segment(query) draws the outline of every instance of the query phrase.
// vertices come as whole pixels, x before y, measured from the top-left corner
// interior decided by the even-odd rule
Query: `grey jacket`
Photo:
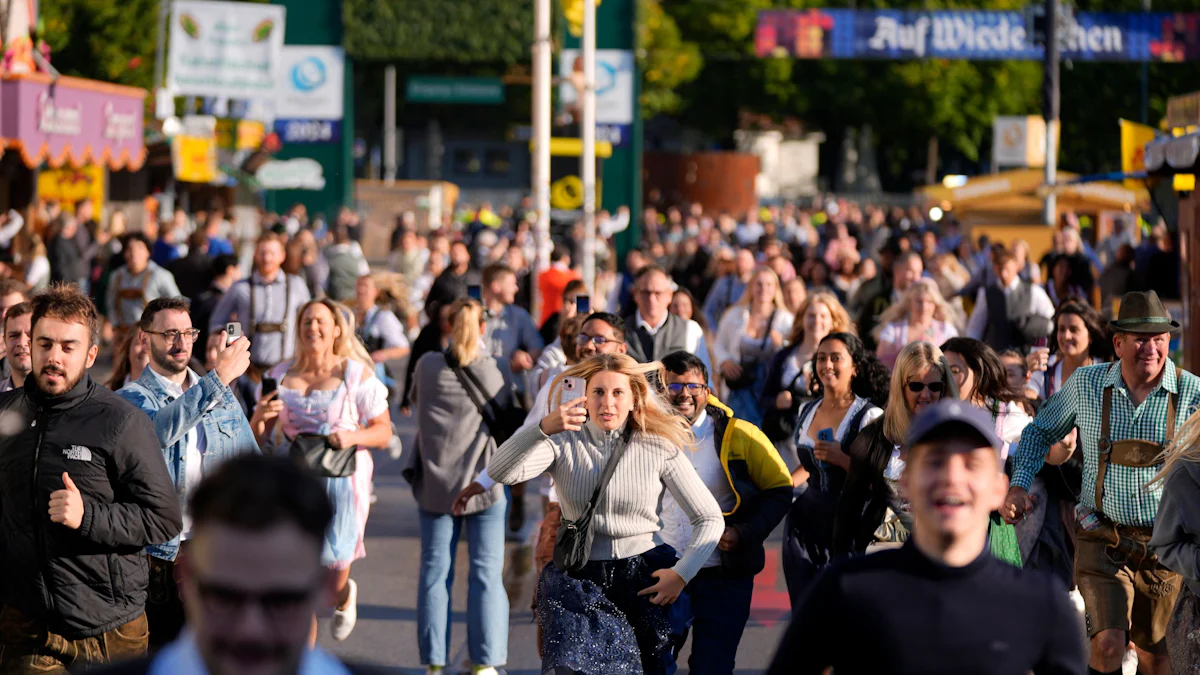
[[[1163,566],[1180,574],[1192,593],[1200,596],[1200,531],[1200,463],[1189,461],[1178,461],[1163,483],[1163,492],[1149,545]]]
[[[443,352],[429,352],[421,357],[414,372],[413,404],[417,423],[414,451],[410,454],[403,474],[413,487],[414,496],[422,510],[449,515],[455,497],[474,480],[487,465],[496,447],[476,406],[446,361]],[[513,394],[512,379],[506,367],[481,349],[479,358],[463,368],[471,371],[487,391],[484,400],[499,399],[500,409],[506,408]],[[464,514],[469,515],[491,508],[503,495],[503,486],[497,485],[485,493],[471,500]]]

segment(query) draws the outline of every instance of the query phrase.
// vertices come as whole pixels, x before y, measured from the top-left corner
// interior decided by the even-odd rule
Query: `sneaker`
[[[499,675],[499,673],[495,667],[489,666],[474,666],[471,671],[472,675]]]
[[[427,666],[426,671],[426,675],[442,675],[444,672],[444,666]]]
[[[355,628],[357,617],[357,583],[351,578],[348,582],[349,590],[349,596],[347,605],[345,609],[335,608],[331,623],[331,631],[334,639],[340,641],[347,639]]]

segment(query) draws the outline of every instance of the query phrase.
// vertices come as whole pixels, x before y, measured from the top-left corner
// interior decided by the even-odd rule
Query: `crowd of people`
[[[596,287],[587,289],[578,270],[585,248],[579,227],[561,233],[546,271],[531,270],[535,241],[523,210],[482,207],[459,219],[420,228],[411,213],[398,220],[385,270],[368,267],[357,216],[345,209],[329,228],[309,224],[301,208],[263,222],[245,275],[225,214],[176,215],[156,232],[126,232],[119,213],[100,228],[87,206],[55,214],[44,232],[49,268],[44,284],[6,264],[0,284],[4,355],[0,402],[0,553],[9,572],[0,601],[0,674],[37,672],[114,661],[156,649],[159,659],[200,658],[212,672],[247,672],[251,661],[289,667],[331,657],[316,649],[318,604],[333,607],[332,638],[344,641],[356,626],[359,589],[350,569],[361,558],[372,499],[373,450],[401,455],[393,415],[412,416],[417,436],[401,457],[418,506],[420,537],[416,648],[428,673],[450,675],[453,558],[464,531],[469,559],[466,643],[474,675],[493,675],[507,663],[509,600],[503,581],[505,540],[530,536],[538,575],[535,604],[543,672],[672,673],[689,638],[691,673],[732,673],[769,541],[782,528],[782,564],[794,616],[770,672],[1118,672],[1135,658],[1142,673],[1180,672],[1200,654],[1200,573],[1194,567],[1195,446],[1200,435],[1200,382],[1169,359],[1170,336],[1180,328],[1160,299],[1179,296],[1172,234],[1155,225],[1140,243],[1123,229],[1091,246],[1068,215],[1040,264],[1024,242],[971,241],[953,220],[832,200],[807,210],[788,204],[734,216],[708,214],[701,205],[645,209],[641,242],[618,267],[612,236],[629,225],[629,211],[601,215]],[[257,573],[231,578],[238,538],[269,532],[325,570],[318,584],[278,569],[296,588]],[[267,620],[286,616],[294,646],[266,645],[259,633],[232,629],[255,599]],[[261,514],[236,514],[245,475],[265,482]],[[103,349],[111,348],[113,370],[105,384],[88,375]],[[21,215],[0,216],[0,241],[22,230]],[[259,455],[281,455],[306,470],[291,473]],[[542,514],[536,534],[522,531],[531,507]],[[887,650],[855,649],[864,630]]]

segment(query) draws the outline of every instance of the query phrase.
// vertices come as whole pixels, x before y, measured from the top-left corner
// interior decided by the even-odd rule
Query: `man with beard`
[[[193,536],[188,551],[179,558],[178,571],[186,608],[188,630],[149,659],[133,661],[99,671],[97,675],[249,675],[365,675],[380,671],[344,663],[318,646],[306,650],[312,614],[333,602],[335,574],[319,565],[323,536],[333,519],[333,512],[320,479],[288,458],[249,456],[232,459],[202,481],[189,501]]]
[[[9,376],[0,381],[0,393],[23,387],[26,379],[32,370],[31,349],[31,318],[32,308],[29,302],[21,302],[9,308],[2,319],[4,340],[10,372]]]
[[[0,279],[0,322],[2,322],[11,307],[28,300],[28,287],[17,279]],[[7,378],[11,372],[4,346],[0,345],[0,377]]]
[[[141,336],[151,360],[139,378],[117,393],[146,413],[153,422],[172,481],[183,505],[204,476],[230,458],[259,451],[249,424],[230,386],[250,365],[249,341],[243,336],[228,344],[224,333],[220,334],[222,348],[217,352],[214,369],[202,378],[189,368],[193,346],[200,332],[192,324],[187,299],[178,297],[155,299],[148,304],[140,319]],[[182,627],[184,619],[183,607],[175,583],[174,562],[181,548],[186,548],[191,535],[190,517],[185,509],[181,534],[170,542],[149,547],[150,591],[147,607],[152,649],[174,640]]]
[[[32,376],[22,389],[0,394],[0,532],[5,606],[0,612],[0,673],[39,673],[134,657],[146,652],[148,628],[144,610],[148,575],[143,547],[170,540],[181,531],[180,507],[151,421],[132,404],[92,380],[86,371],[96,361],[101,321],[92,301],[74,285],[56,285],[32,299]]]

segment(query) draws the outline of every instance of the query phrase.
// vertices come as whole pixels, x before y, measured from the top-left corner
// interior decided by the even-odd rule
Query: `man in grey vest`
[[[357,279],[370,273],[369,265],[359,244],[352,239],[347,225],[338,223],[334,231],[334,244],[325,248],[322,252],[329,268],[329,275],[326,289],[330,298],[344,303],[355,301]]]
[[[653,264],[644,268],[636,275],[634,285],[634,299],[637,309],[633,316],[626,320],[627,327],[632,327],[627,336],[628,354],[641,363],[647,363],[659,360],[665,355],[682,350],[697,355],[712,373],[711,362],[703,331],[699,324],[692,320],[686,320],[668,312],[675,286],[667,272],[659,265]]]
[[[966,328],[967,336],[983,341],[998,352],[1008,349],[1025,349],[1031,346],[1034,339],[1048,336],[1052,330],[1055,307],[1045,291],[1039,286],[1019,278],[1019,263],[1009,250],[1001,250],[994,255],[994,263],[997,282],[979,290],[975,306]]]
[[[209,322],[209,341],[219,340],[225,324],[236,316],[251,344],[251,362],[261,373],[291,356],[294,350],[298,309],[312,298],[303,279],[286,273],[281,268],[285,258],[284,244],[277,236],[269,233],[261,236],[256,244],[254,259],[254,270],[250,279],[236,282],[215,307]]]

